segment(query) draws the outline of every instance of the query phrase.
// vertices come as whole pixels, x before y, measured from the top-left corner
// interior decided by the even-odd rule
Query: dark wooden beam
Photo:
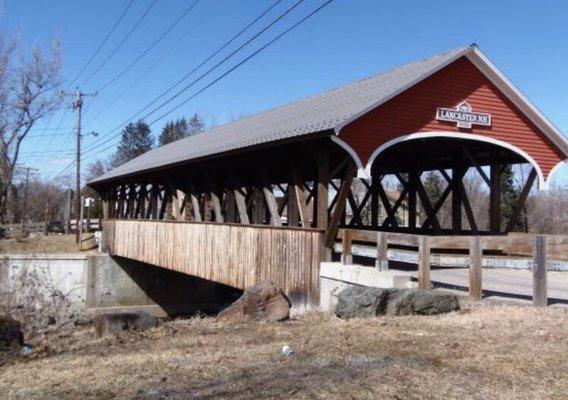
[[[301,225],[305,228],[310,227],[310,222],[309,211],[307,205],[307,197],[304,191],[300,175],[298,170],[294,170],[293,177],[294,181],[293,185],[295,189],[296,201],[298,209],[300,216]]]
[[[332,248],[334,242],[338,232],[340,219],[345,209],[347,199],[353,180],[356,169],[353,163],[349,163],[339,189],[338,199],[331,215],[327,230],[326,231],[325,246],[328,248]]]
[[[394,213],[389,199],[383,187],[382,183],[379,183],[378,188],[378,193],[384,208],[387,214],[387,218],[385,220],[382,224],[383,227],[390,225],[394,227],[398,227],[398,223],[396,219],[396,215]]]
[[[252,215],[252,220],[253,224],[261,224],[264,222],[265,210],[264,196],[261,189],[255,187],[253,188],[252,197],[253,204]]]
[[[209,194],[210,196],[212,209],[214,214],[215,222],[224,222],[224,220],[221,209],[221,203],[218,195],[215,191],[211,191]]]
[[[489,214],[489,229],[492,234],[499,234],[501,230],[501,220],[502,216],[501,207],[501,177],[502,169],[501,165],[492,165],[490,168],[490,181],[489,185],[490,189]]]
[[[513,211],[512,215],[507,225],[506,230],[507,233],[511,231],[514,227],[518,219],[522,209],[524,208],[526,200],[534,183],[537,176],[536,169],[532,168],[525,184]]]
[[[329,153],[327,149],[323,149],[318,155],[317,162],[317,172],[316,203],[316,210],[315,214],[316,226],[321,229],[326,229],[328,224],[328,200],[329,202],[328,188],[330,177]]]
[[[248,216],[246,204],[246,195],[244,194],[245,188],[237,189],[233,190],[234,195],[240,222],[242,224],[250,224],[249,216]]]
[[[282,226],[280,216],[278,213],[278,207],[273,191],[272,185],[267,185],[262,188],[269,213],[270,217],[270,224],[274,226]]]
[[[456,165],[452,170],[452,177],[449,183],[452,193],[452,230],[454,234],[458,234],[463,228],[462,219],[462,197],[459,185],[463,178],[467,172],[468,168],[460,165]]]
[[[486,183],[486,184],[490,186],[491,185],[490,180],[490,179],[482,168],[477,160],[469,150],[466,146],[461,146],[461,148],[463,152],[467,157],[471,163],[476,169],[482,178]]]
[[[408,225],[411,232],[416,230],[417,212],[417,190],[420,176],[417,170],[414,168],[409,171],[408,188]],[[400,181],[404,184],[402,180]]]
[[[425,211],[430,222],[429,222],[433,227],[434,231],[439,232],[441,228],[437,216],[431,203],[427,193],[421,180],[418,178],[417,187],[417,193],[420,199],[421,204]]]
[[[287,206],[287,210],[288,214],[287,216],[288,222],[288,226],[293,227],[298,226],[299,218],[299,211],[297,198],[296,191],[296,187],[291,181],[287,188],[288,199]]]

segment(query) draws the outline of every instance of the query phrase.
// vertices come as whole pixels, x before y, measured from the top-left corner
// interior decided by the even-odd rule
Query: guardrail
[[[22,236],[26,233],[41,234],[47,234],[47,224],[44,222],[30,222],[32,223],[21,224],[23,223],[13,224],[8,224],[0,225],[0,229],[4,231],[5,236],[10,237],[15,237]]]
[[[343,229],[338,233],[341,240],[341,263],[348,264],[352,263],[352,250],[354,241],[374,243],[376,250],[375,258],[376,258],[375,266],[382,270],[388,269],[388,248],[399,246],[412,249],[418,252],[418,283],[420,288],[431,288],[430,272],[432,249],[436,248],[438,253],[442,249],[467,252],[469,259],[469,284],[468,289],[470,297],[479,301],[482,297],[482,270],[484,251],[497,251],[493,236],[431,236]],[[533,305],[538,306],[547,306],[546,268],[548,247],[547,242],[551,242],[551,247],[560,245],[565,247],[568,242],[565,236],[526,235],[523,240],[530,240],[532,253],[533,289]],[[559,249],[555,247],[555,252]]]

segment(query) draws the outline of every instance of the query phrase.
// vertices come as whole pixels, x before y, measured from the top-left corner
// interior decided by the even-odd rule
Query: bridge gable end
[[[556,165],[566,159],[566,155],[551,139],[484,74],[467,56],[463,56],[415,85],[344,126],[339,133],[339,137],[357,153],[363,164],[367,163],[375,150],[386,143],[399,137],[421,132],[454,132],[462,134],[473,134],[501,141],[518,148],[532,157],[540,166],[545,178]],[[440,109],[457,110],[460,105],[471,108],[470,113],[481,115],[480,120],[473,116],[475,123],[469,128],[459,128],[457,122],[447,120],[461,115],[440,115]],[[484,117],[488,115],[492,118],[489,125]]]

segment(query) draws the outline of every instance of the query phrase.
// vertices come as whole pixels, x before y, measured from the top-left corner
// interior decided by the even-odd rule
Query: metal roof
[[[154,149],[104,174],[90,183],[96,183],[145,172],[170,165],[258,145],[311,134],[327,130],[339,131],[346,124],[371,109],[383,103],[464,55],[477,51],[475,45],[462,47],[393,69],[389,71],[276,108],[256,114],[228,124],[219,126],[203,132]]]

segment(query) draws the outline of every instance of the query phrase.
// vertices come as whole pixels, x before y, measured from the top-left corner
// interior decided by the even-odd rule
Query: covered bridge
[[[103,196],[106,238],[112,253],[242,288],[267,277],[278,280],[290,295],[311,301],[317,292],[319,262],[329,258],[339,227],[428,235],[505,234],[511,229],[533,184],[545,190],[554,171],[568,158],[568,141],[473,44],[443,53],[316,95],[236,121],[149,151],[88,183]],[[524,163],[531,166],[526,185],[507,225],[502,220],[500,187],[502,170],[508,165]],[[486,184],[489,195],[488,223],[483,225],[477,221],[462,178],[474,168]],[[424,186],[424,172],[438,171],[447,184],[437,200],[429,197]],[[451,209],[451,221],[443,222],[437,217],[444,204]],[[386,187],[387,178],[397,181],[398,189],[395,200]],[[406,223],[396,216],[404,210]]]

